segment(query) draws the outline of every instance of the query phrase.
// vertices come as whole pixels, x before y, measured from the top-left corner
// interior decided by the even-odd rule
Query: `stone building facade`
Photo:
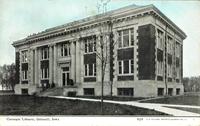
[[[132,5],[123,8],[83,19],[52,28],[46,30],[29,36],[21,40],[13,42],[16,52],[16,65],[17,77],[15,89],[15,94],[25,94],[23,93],[33,94],[36,92],[40,92],[47,88],[61,88],[63,95],[68,95],[68,93],[76,93],[76,95],[101,95],[101,63],[96,54],[100,47],[96,46],[102,41],[108,41],[109,61],[106,68],[104,88],[104,95],[124,96],[143,97],[154,97],[166,94],[173,95],[179,95],[183,94],[183,85],[182,81],[183,73],[183,41],[186,37],[185,33],[181,30],[169,19],[153,5],[139,6]]]

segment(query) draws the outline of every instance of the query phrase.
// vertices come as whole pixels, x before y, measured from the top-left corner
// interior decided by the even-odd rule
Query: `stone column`
[[[21,54],[22,54],[20,49],[19,54],[19,84],[22,84],[22,63],[21,65],[22,61],[22,57]]]
[[[102,66],[101,61],[96,55],[96,82],[101,82],[101,75],[102,77],[101,69],[101,64]],[[101,37],[100,39],[100,35],[98,35],[96,41],[96,50],[98,55],[101,55],[100,41]]]
[[[55,43],[53,52],[54,54],[53,67],[53,72],[54,72],[53,76],[53,80],[56,86],[57,84],[58,86],[57,77],[57,46]]]
[[[35,51],[34,48],[31,48],[30,51],[30,84],[35,84],[35,78],[34,80],[35,77],[35,73],[34,75],[35,71],[35,67],[34,64],[35,64],[34,62],[35,58],[34,57],[35,53],[34,55]]]
[[[39,66],[38,62],[39,58],[38,60],[38,50],[39,49],[35,48],[35,59],[34,63],[35,61],[34,65],[35,73],[34,71],[35,76],[34,80],[35,78],[35,84],[38,85],[38,64]]]
[[[41,87],[41,81],[40,83],[41,79],[41,66],[40,68],[41,64],[41,61],[40,63],[41,59],[41,48],[38,48],[38,68],[37,66],[38,70],[37,75],[38,73],[37,78],[38,76],[38,86]]]
[[[53,79],[53,49],[52,51],[53,45],[49,45],[49,84],[52,85]]]
[[[31,47],[28,51],[27,58],[28,56],[28,76],[27,74],[28,78],[28,84],[32,85],[33,81],[33,66],[32,68],[33,60],[33,50]]]
[[[75,70],[76,61],[75,63],[76,58],[75,54],[76,54],[75,50],[76,52],[75,44],[76,43],[72,42],[70,44],[70,49],[71,53],[70,51],[71,57],[71,65],[70,74],[71,78],[75,83],[75,77],[76,79],[75,74],[76,73]]]
[[[76,59],[76,73],[75,71],[76,75],[76,83],[80,83],[81,79],[81,75],[80,71],[81,72],[80,70],[81,66],[80,68],[81,62],[80,64],[81,60],[80,58],[81,58],[80,54],[81,55],[80,51],[81,53],[80,46],[80,41],[76,41],[76,52],[75,53],[76,57],[75,55]]]

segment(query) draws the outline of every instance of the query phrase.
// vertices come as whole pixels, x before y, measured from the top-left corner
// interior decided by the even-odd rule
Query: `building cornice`
[[[134,8],[136,7],[132,5],[130,6],[121,8],[116,10],[110,11],[104,14],[101,14],[94,16],[86,18],[76,21],[62,25],[48,29],[46,29],[46,30],[36,34],[34,34],[23,39],[13,42],[13,46],[18,46],[30,43],[32,43],[49,39],[60,36],[63,36],[69,34],[73,34],[81,31],[99,26],[106,24],[113,23],[121,22],[125,20],[130,20],[137,17],[148,15],[153,15],[160,18],[158,19],[160,19],[173,29],[184,39],[186,38],[186,36],[184,32],[180,29],[168,18],[153,5],[150,5],[138,7]]]

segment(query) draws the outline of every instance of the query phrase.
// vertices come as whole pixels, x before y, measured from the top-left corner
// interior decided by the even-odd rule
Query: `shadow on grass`
[[[60,99],[43,97],[27,96],[21,96],[14,95],[10,96],[0,96],[0,114],[3,115],[101,115],[101,106],[100,102],[93,102],[76,100],[72,100]],[[125,105],[114,104],[108,103],[104,103],[104,115],[166,115],[166,114],[152,110],[137,107]]]

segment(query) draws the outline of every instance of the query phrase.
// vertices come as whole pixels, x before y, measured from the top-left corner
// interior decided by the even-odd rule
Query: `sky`
[[[99,0],[0,0],[0,65],[6,64],[10,64],[15,62],[15,50],[12,45],[13,41],[15,41],[26,37],[31,34],[39,32],[49,28],[87,17],[98,13],[97,4]],[[138,0],[111,0],[107,5],[107,11],[112,10],[133,4],[140,5],[144,5],[153,4],[170,19],[179,27],[186,33],[187,37],[184,41],[183,50],[183,77],[200,76],[200,1],[182,1],[178,0],[174,1],[144,0],[146,1]]]

